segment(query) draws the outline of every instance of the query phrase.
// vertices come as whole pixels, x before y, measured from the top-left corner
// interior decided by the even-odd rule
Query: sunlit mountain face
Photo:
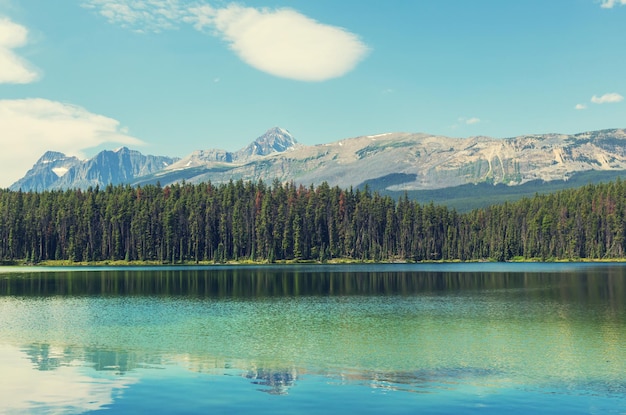
[[[324,182],[344,188],[368,185],[370,189],[392,192],[430,191],[477,184],[502,185],[512,188],[534,182],[559,183],[566,187],[568,179],[592,172],[602,176],[602,180],[610,180],[622,176],[626,170],[626,130],[620,129],[589,132],[572,135],[558,134],[533,135],[502,139],[475,137],[463,139],[420,134],[390,133],[352,138],[322,145],[309,146],[300,144],[287,130],[277,127],[269,130],[246,147],[234,152],[216,149],[196,151],[180,160],[170,157],[145,156],[138,152],[124,148],[114,151],[103,151],[90,160],[82,161],[52,152],[46,153],[24,177],[10,188],[24,191],[75,188],[124,184],[137,185],[209,182],[226,183],[231,180],[292,182],[307,186]]]

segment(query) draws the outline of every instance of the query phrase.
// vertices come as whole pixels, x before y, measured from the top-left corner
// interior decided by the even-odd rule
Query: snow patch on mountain
[[[67,167],[57,167],[51,169],[58,177],[62,177],[63,176],[69,171],[69,168]]]

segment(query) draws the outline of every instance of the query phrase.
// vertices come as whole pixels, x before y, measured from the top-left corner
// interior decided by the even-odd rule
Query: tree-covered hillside
[[[0,261],[25,260],[35,262],[46,260],[98,261],[107,260],[151,260],[172,263],[181,261],[278,260],[288,259],[323,260],[334,258],[350,258],[358,260],[505,260],[525,258],[603,259],[624,257],[626,182],[619,181],[607,184],[591,185],[463,213],[433,204],[422,205],[405,197],[396,200],[366,190],[345,190],[323,184],[316,188],[275,182],[271,185],[239,181],[217,186],[211,184],[133,187],[123,186],[81,190],[29,193],[0,190]]]

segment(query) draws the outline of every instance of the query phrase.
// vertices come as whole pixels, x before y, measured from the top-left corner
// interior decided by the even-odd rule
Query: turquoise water
[[[117,268],[0,268],[0,413],[81,413],[105,410],[111,413],[159,412],[164,413],[499,413],[626,413],[626,265],[617,264],[445,264],[334,266]]]

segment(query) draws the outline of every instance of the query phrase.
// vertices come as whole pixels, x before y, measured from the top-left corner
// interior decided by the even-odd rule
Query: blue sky
[[[148,154],[183,156],[197,149],[219,148],[236,151],[275,125],[288,129],[303,144],[320,144],[354,136],[400,131],[462,137],[481,135],[501,137],[554,132],[569,133],[626,126],[626,0],[392,0],[253,0],[236,2],[209,0],[0,0],[0,187],[6,187],[25,173],[46,149],[83,157],[124,145]]]

